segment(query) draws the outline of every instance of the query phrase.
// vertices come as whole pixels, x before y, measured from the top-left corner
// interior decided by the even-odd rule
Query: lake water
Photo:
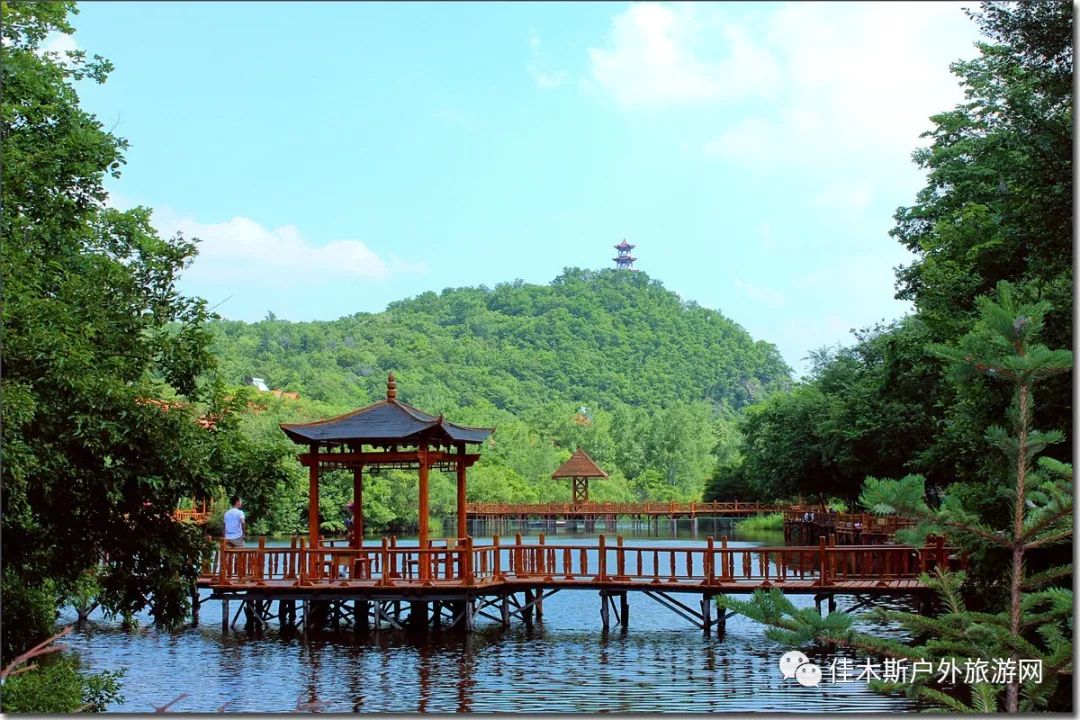
[[[788,649],[766,639],[763,627],[738,615],[728,619],[726,637],[709,636],[639,592],[630,594],[630,628],[601,631],[599,596],[595,591],[562,591],[544,602],[543,622],[528,630],[516,622],[507,631],[491,623],[472,635],[456,631],[421,634],[385,630],[364,635],[346,631],[309,638],[275,626],[255,637],[240,630],[222,634],[219,602],[208,602],[202,607],[200,627],[168,632],[155,629],[144,616],[141,629],[126,631],[96,615],[65,640],[90,669],[124,669],[123,702],[110,711],[147,712],[185,692],[189,694],[170,708],[174,712],[213,712],[225,703],[228,711],[273,712],[293,710],[299,701],[319,700],[323,712],[452,712],[456,711],[585,712],[894,712],[914,709],[908,700],[871,693],[862,682],[835,682],[807,688],[781,676],[777,661]],[[783,544],[775,535],[741,539],[726,520],[699,520],[696,541],[689,523],[662,524],[660,536],[620,527],[628,545],[699,546],[707,535],[728,535],[741,545]],[[824,669],[841,654],[800,648]],[[791,596],[797,606],[813,606],[812,596]],[[878,634],[899,637],[896,628],[875,628]],[[556,537],[584,539],[562,528]],[[74,622],[74,611],[63,613],[62,622]],[[840,611],[855,601],[840,598]],[[893,607],[907,607],[904,601],[893,600]]]

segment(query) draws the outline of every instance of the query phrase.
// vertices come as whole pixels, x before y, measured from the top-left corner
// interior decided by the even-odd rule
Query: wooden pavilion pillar
[[[574,505],[584,504],[588,502],[589,496],[588,487],[589,479],[586,477],[573,477],[573,499],[572,501]]]
[[[464,442],[457,445],[457,493],[456,497],[457,505],[457,535],[458,539],[467,537],[466,498],[466,479],[465,446]]]
[[[358,548],[362,547],[363,539],[363,509],[362,504],[363,500],[362,483],[362,478],[363,466],[359,465],[353,469],[353,531],[351,541],[352,548]]]
[[[419,447],[419,514],[418,521],[419,547],[422,551],[428,547],[429,537],[428,517],[429,511],[429,481],[428,448],[426,443],[422,443]],[[419,566],[421,580],[428,580],[428,566],[425,561],[425,556],[422,552],[419,557],[420,561]]]
[[[318,444],[312,443],[310,447],[312,461],[309,470],[309,547],[313,549],[317,548],[319,544],[319,500],[318,485],[319,475]]]

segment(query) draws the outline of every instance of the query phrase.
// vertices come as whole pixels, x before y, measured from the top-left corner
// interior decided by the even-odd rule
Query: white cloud
[[[740,278],[736,277],[734,281],[735,287],[747,296],[752,299],[771,308],[777,309],[781,308],[785,305],[786,301],[785,295],[780,291],[770,288],[755,285],[745,282]]]
[[[51,32],[45,38],[40,47],[40,51],[44,53],[54,52],[59,53],[61,58],[66,58],[65,53],[79,50],[78,44],[72,35],[58,32]]]
[[[720,156],[760,170],[770,170],[774,162],[814,164],[834,161],[839,154],[860,155],[871,153],[903,154],[904,161],[920,140],[918,135],[929,127],[929,115],[949,108],[963,97],[948,65],[971,48],[978,31],[955,3],[895,3],[798,3],[782,5],[754,28],[761,43],[777,60],[787,83],[781,95],[763,113],[759,106],[751,113],[734,107],[733,118],[702,146],[707,155]]]
[[[236,217],[224,222],[207,224],[179,216],[167,208],[154,212],[154,225],[163,235],[170,236],[179,231],[187,237],[200,239],[198,256],[184,275],[185,282],[200,287],[211,287],[223,294],[257,288],[262,293],[326,283],[377,281],[398,273],[426,271],[425,265],[409,263],[393,256],[381,257],[360,240],[347,239],[316,246],[294,226],[289,225],[271,230],[248,218]]]
[[[614,18],[609,49],[590,48],[588,52],[593,79],[611,92],[622,105],[627,107],[692,102],[771,94],[779,81],[779,73],[772,54],[755,42],[745,28],[735,24],[723,24],[718,27],[718,37],[707,37],[702,44],[717,45],[726,50],[725,56],[714,60],[698,55],[700,21],[697,6],[690,4],[671,6],[645,2],[636,4]]]
[[[706,154],[768,171],[778,162],[826,162],[842,151],[858,153],[882,149],[909,154],[932,114],[950,107],[963,97],[947,66],[972,47],[978,31],[956,3],[791,3],[757,6],[734,21],[735,6],[703,4],[663,5],[643,1],[614,16],[606,45],[588,49],[591,79],[626,108],[697,103],[724,104],[724,122],[703,145]]]

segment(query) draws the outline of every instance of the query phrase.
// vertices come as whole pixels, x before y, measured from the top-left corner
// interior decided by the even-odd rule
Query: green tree
[[[939,592],[946,612],[939,618],[928,618],[895,611],[877,612],[878,619],[897,621],[922,639],[909,646],[855,630],[850,616],[842,614],[819,618],[813,610],[798,610],[778,593],[757,593],[750,603],[727,599],[721,604],[771,626],[770,637],[779,641],[799,644],[816,639],[909,660],[950,660],[1008,658],[1016,665],[1020,659],[1041,661],[1045,683],[1013,677],[1005,684],[1004,710],[1028,712],[1066,701],[1056,694],[1062,679],[1072,674],[1073,593],[1067,585],[1073,572],[1071,563],[1028,574],[1029,561],[1048,548],[1070,542],[1073,536],[1073,487],[1071,466],[1040,455],[1047,446],[1064,439],[1061,431],[1040,431],[1033,428],[1035,386],[1072,369],[1072,354],[1065,350],[1052,350],[1037,342],[1050,304],[1017,302],[1011,285],[1001,281],[997,288],[998,302],[983,296],[976,302],[981,321],[955,346],[937,346],[935,352],[950,362],[959,380],[984,375],[1013,387],[1013,399],[1009,414],[1011,432],[997,425],[985,430],[985,440],[1006,458],[1007,492],[997,493],[997,501],[1007,506],[1012,520],[1003,528],[994,526],[965,503],[965,495],[947,493],[937,508],[927,502],[922,476],[913,475],[897,481],[868,478],[859,502],[878,514],[899,514],[919,519],[919,526],[901,536],[901,540],[922,544],[930,533],[944,535],[965,547],[996,546],[1008,551],[1007,593],[997,606],[977,612],[962,600],[963,573],[921,579]],[[909,694],[954,710],[989,712],[997,710],[1001,685],[977,683],[967,697],[945,691],[925,677],[907,687]],[[1001,566],[973,569],[999,578]],[[879,690],[896,691],[898,685],[880,685]]]
[[[40,44],[50,31],[73,32],[67,18],[75,9],[73,3],[4,2],[0,67],[3,96],[0,128],[3,157],[0,263],[4,288],[2,382],[4,609],[3,658],[49,636],[59,604],[72,593],[85,573],[104,561],[100,601],[107,610],[128,615],[148,605],[157,622],[172,623],[184,617],[201,539],[197,530],[170,520],[179,499],[209,493],[209,443],[189,404],[157,401],[194,398],[200,373],[210,365],[205,303],[178,294],[174,279],[195,253],[195,245],[182,237],[161,239],[150,225],[150,212],[142,207],[124,213],[105,206],[104,178],[118,175],[126,145],[80,107],[73,83],[81,78],[103,83],[111,65],[101,58],[70,51],[65,59],[41,53]]]
[[[1040,0],[1023,3],[986,2],[979,11],[969,13],[986,36],[977,57],[951,66],[965,90],[965,103],[931,118],[934,128],[925,134],[933,143],[913,153],[916,164],[927,173],[927,183],[912,206],[898,209],[892,235],[917,258],[898,272],[898,298],[911,300],[936,342],[953,342],[968,331],[977,317],[975,298],[992,290],[1000,279],[1013,282],[1017,296],[1030,301],[1047,300],[1054,308],[1046,318],[1045,340],[1053,346],[1072,347],[1073,186],[1073,5],[1063,0]],[[984,475],[986,458],[976,449],[982,428],[1001,413],[1009,401],[1007,394],[987,383],[975,382],[956,387],[957,399],[948,399],[942,432],[927,451],[927,459],[942,462],[939,472],[964,479]],[[1069,377],[1051,379],[1043,409],[1050,424],[1063,428],[1071,441],[1072,392]],[[1058,459],[1066,459],[1064,445]]]

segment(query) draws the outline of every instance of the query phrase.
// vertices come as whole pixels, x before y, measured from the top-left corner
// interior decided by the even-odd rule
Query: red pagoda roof
[[[620,244],[613,246],[619,250],[629,250],[636,247],[636,245],[630,244],[624,239]]]

